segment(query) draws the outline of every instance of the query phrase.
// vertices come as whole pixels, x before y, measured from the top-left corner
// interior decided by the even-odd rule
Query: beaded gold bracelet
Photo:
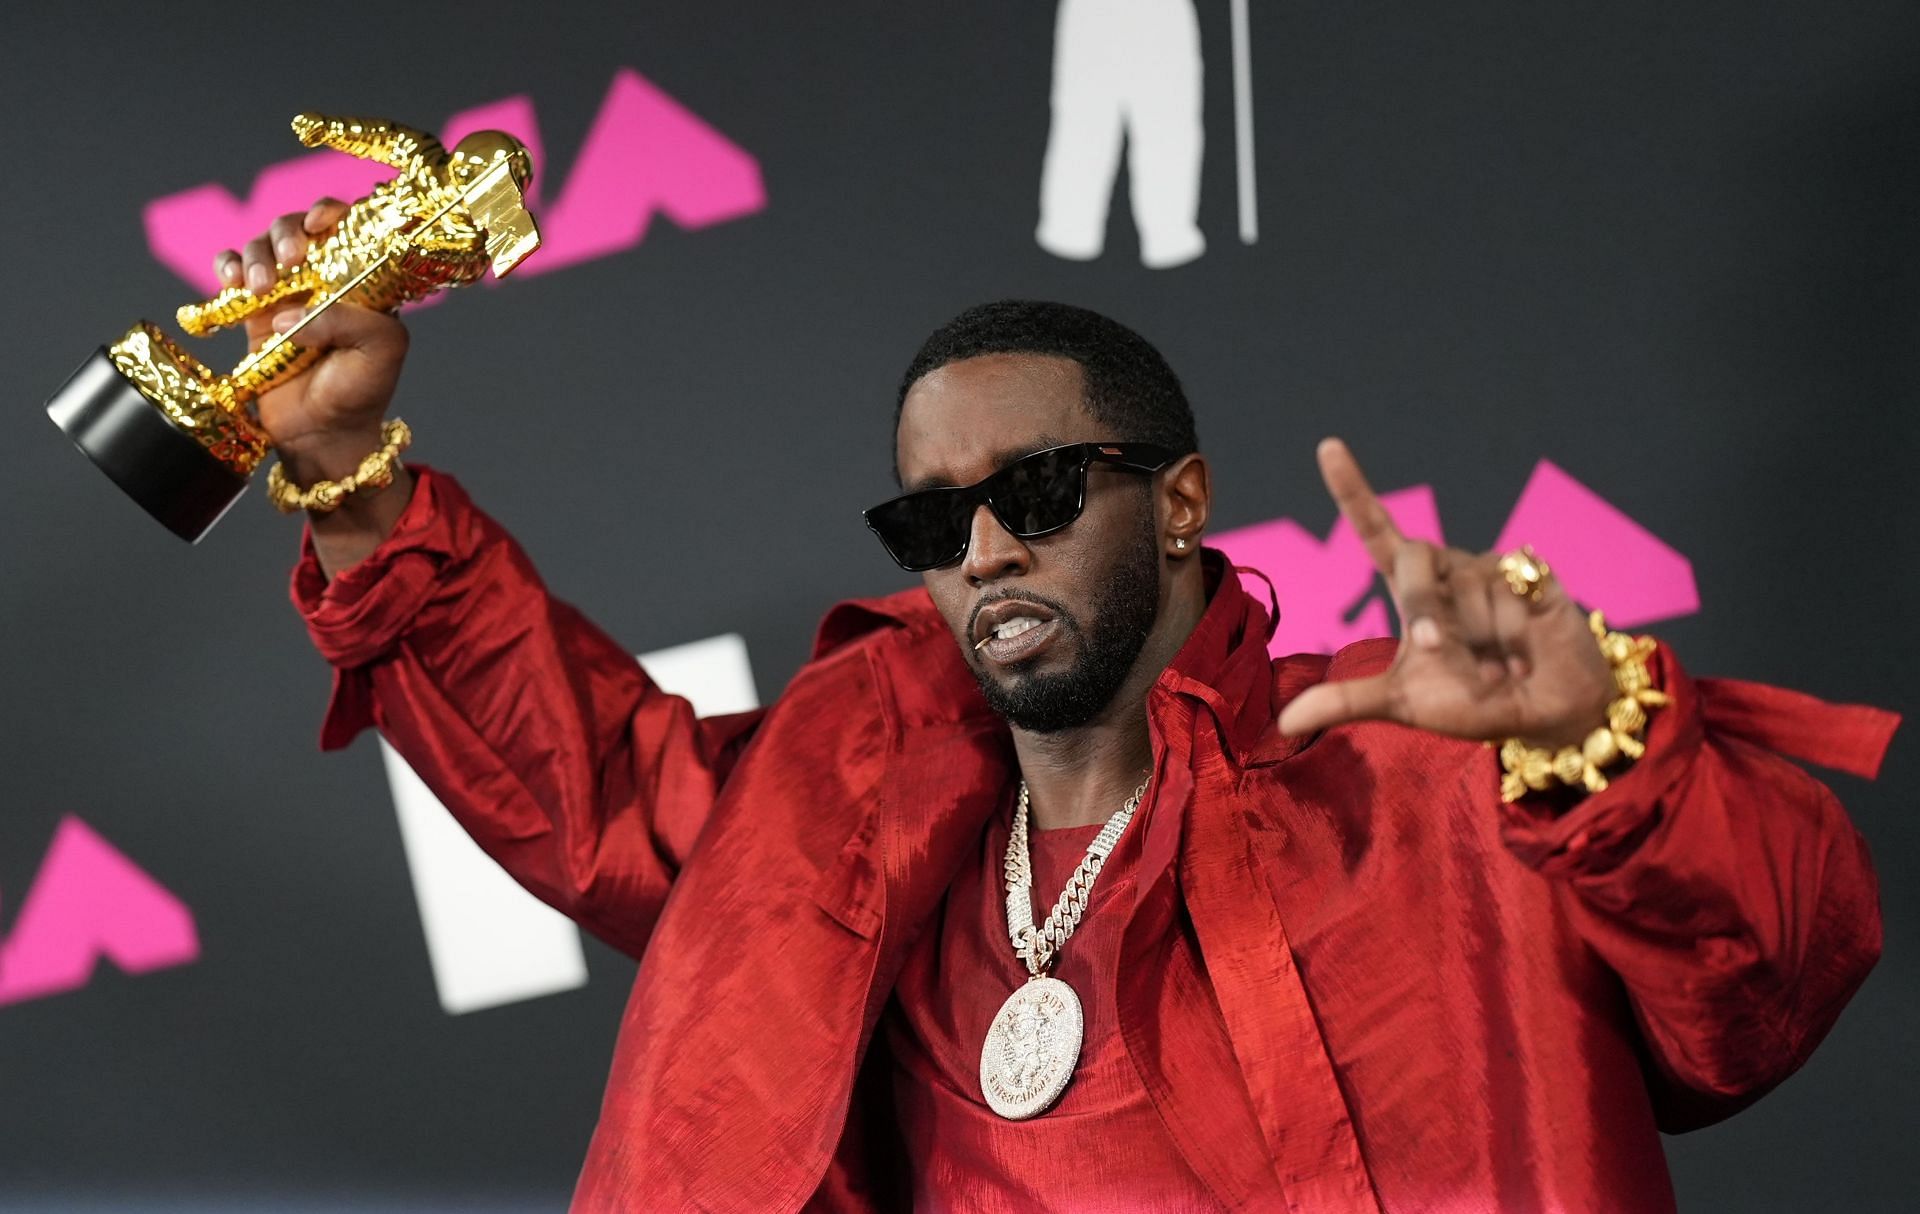
[[[398,464],[398,455],[411,445],[412,431],[405,421],[395,418],[384,422],[381,435],[383,446],[364,457],[354,473],[338,481],[322,480],[302,490],[288,480],[280,463],[276,462],[268,475],[267,492],[271,503],[284,514],[304,510],[316,514],[325,514],[337,509],[348,495],[362,488],[383,489],[392,484]]]
[[[1607,707],[1607,724],[1592,731],[1579,746],[1565,746],[1556,751],[1530,746],[1518,738],[1509,738],[1498,749],[1504,772],[1501,785],[1502,802],[1513,803],[1531,791],[1542,792],[1558,783],[1567,786],[1581,785],[1589,794],[1605,789],[1609,783],[1603,770],[1624,757],[1637,760],[1646,750],[1642,734],[1648,719],[1648,710],[1666,705],[1670,699],[1653,685],[1647,661],[1658,646],[1652,637],[1634,637],[1607,629],[1602,613],[1594,610],[1588,619],[1590,628],[1611,668],[1617,695]]]

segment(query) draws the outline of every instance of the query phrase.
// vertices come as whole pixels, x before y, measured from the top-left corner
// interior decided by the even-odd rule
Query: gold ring
[[[1514,594],[1536,604],[1541,600],[1551,577],[1551,571],[1547,563],[1535,554],[1530,545],[1524,545],[1519,551],[1505,554],[1498,561],[1497,568]]]

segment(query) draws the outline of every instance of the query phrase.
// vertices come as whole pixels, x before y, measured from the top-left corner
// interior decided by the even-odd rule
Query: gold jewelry
[[[397,468],[399,454],[411,445],[412,431],[405,421],[395,418],[384,423],[381,436],[384,446],[364,457],[354,473],[338,481],[322,480],[302,490],[288,480],[279,462],[269,472],[267,490],[271,503],[284,514],[304,510],[316,514],[328,513],[339,507],[348,495],[362,488],[383,489],[391,485]]]
[[[1502,802],[1513,803],[1530,791],[1545,791],[1557,782],[1566,786],[1582,785],[1589,794],[1605,789],[1609,782],[1602,770],[1622,758],[1639,759],[1646,749],[1641,735],[1648,721],[1647,710],[1667,705],[1669,697],[1653,687],[1647,661],[1658,645],[1652,637],[1633,637],[1607,629],[1601,611],[1593,611],[1589,618],[1589,626],[1611,668],[1617,696],[1607,708],[1607,724],[1592,731],[1579,747],[1565,746],[1554,752],[1529,746],[1518,738],[1506,739],[1499,751],[1504,773],[1501,785]]]
[[[1539,603],[1551,577],[1550,567],[1533,550],[1530,545],[1524,545],[1516,552],[1509,552],[1500,557],[1497,567],[1513,593],[1534,603]]]
[[[1032,924],[1032,875],[1028,843],[1029,790],[1022,780],[1004,862],[1007,928],[1016,953],[1028,966],[1030,979],[1008,998],[992,1022],[982,1049],[980,1075],[983,1094],[991,1108],[1005,1119],[1026,1119],[1042,1113],[1056,1101],[1072,1077],[1083,1041],[1084,1021],[1080,1001],[1070,986],[1047,973],[1084,915],[1094,882],[1145,795],[1150,776],[1100,830],[1042,926]]]

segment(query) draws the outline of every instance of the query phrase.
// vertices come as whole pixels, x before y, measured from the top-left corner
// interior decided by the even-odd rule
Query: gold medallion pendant
[[[981,1058],[980,1077],[985,1099],[995,1113],[1012,1120],[1028,1119],[1045,1111],[1058,1100],[1072,1077],[1082,1047],[1084,1022],[1081,1004],[1070,986],[1053,977],[1036,976],[1012,993],[997,1013],[986,1036]]]

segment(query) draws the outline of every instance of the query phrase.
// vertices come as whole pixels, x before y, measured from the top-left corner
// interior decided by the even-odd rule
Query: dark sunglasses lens
[[[932,568],[953,560],[964,551],[968,533],[968,512],[964,494],[959,490],[935,489],[903,496],[869,510],[866,517],[896,562],[909,570]]]
[[[1079,448],[1040,452],[1014,462],[991,478],[988,491],[998,518],[1014,535],[1027,538],[1062,528],[1076,519],[1082,507],[1085,461]]]

